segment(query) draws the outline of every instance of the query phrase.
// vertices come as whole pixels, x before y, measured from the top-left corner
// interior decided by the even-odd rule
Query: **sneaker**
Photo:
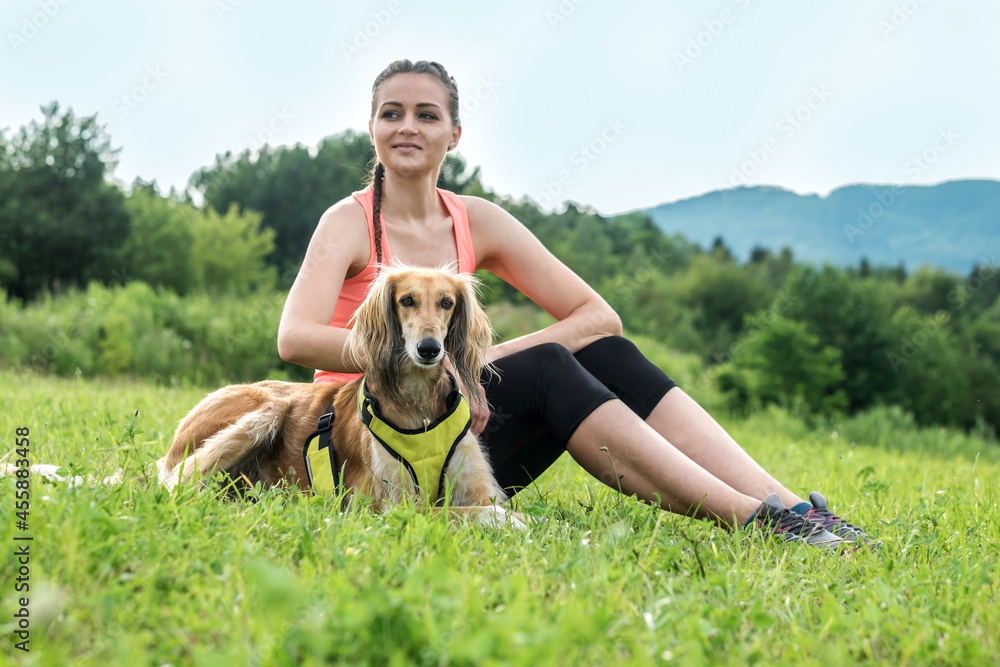
[[[814,491],[809,494],[809,499],[812,507],[803,512],[802,516],[809,521],[848,542],[859,542],[869,544],[873,542],[864,530],[848,522],[829,510],[827,501],[823,495]]]
[[[778,495],[772,493],[765,498],[764,502],[754,515],[752,521],[775,535],[780,537],[789,542],[799,542],[823,548],[837,548],[845,542],[842,538],[828,531],[819,525],[785,507]]]

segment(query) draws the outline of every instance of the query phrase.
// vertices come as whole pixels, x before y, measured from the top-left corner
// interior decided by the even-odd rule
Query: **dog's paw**
[[[527,530],[528,526],[525,517],[519,513],[505,510],[502,506],[492,505],[481,508],[478,517],[479,523],[495,528],[502,528],[509,527],[519,530]]]

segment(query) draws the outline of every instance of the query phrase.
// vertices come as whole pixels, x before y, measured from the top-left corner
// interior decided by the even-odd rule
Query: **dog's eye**
[[[446,297],[441,300],[439,304],[441,308],[447,310],[452,308],[454,304],[453,300],[447,297]]]
[[[401,298],[399,304],[405,307],[411,307],[415,305],[415,300],[410,296],[408,295]]]

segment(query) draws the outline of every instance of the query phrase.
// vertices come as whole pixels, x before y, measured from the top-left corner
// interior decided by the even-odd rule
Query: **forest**
[[[149,377],[166,384],[205,385],[270,378],[308,380],[310,371],[281,362],[274,347],[278,317],[316,222],[327,207],[365,185],[373,155],[367,134],[350,131],[327,137],[315,146],[270,146],[217,156],[214,163],[193,173],[184,192],[162,192],[155,182],[119,183],[114,177],[117,154],[96,116],[81,117],[53,102],[31,124],[0,136],[0,367],[72,376]],[[492,192],[461,156],[451,156],[442,168],[440,187],[493,200],[523,222],[551,251],[597,289],[620,314],[626,331],[668,374],[677,375],[691,393],[709,392],[734,412],[749,413],[774,403],[813,419],[825,419],[882,406],[897,406],[920,424],[948,425],[995,434],[1000,421],[1000,284],[994,258],[963,275],[930,265],[907,271],[900,265],[818,265],[797,260],[788,248],[756,248],[746,262],[737,261],[722,238],[703,248],[680,234],[666,235],[642,212],[606,218],[582,203],[570,202],[550,213],[525,196],[515,199]],[[484,274],[482,295],[500,337],[546,325],[547,316],[496,278]]]

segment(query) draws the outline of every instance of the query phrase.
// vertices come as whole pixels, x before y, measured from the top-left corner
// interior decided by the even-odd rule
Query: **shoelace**
[[[822,520],[822,524],[823,528],[842,526],[847,529],[855,532],[861,535],[866,535],[865,531],[844,520],[834,513],[828,510],[813,508],[804,513],[802,516],[807,517],[817,517]]]
[[[800,515],[788,509],[786,509],[777,514],[769,514],[764,517],[764,520],[775,528],[775,533],[791,533],[802,536],[804,532],[807,536],[816,531],[817,527],[808,520],[804,515]],[[811,529],[807,531],[803,530],[806,525]]]

